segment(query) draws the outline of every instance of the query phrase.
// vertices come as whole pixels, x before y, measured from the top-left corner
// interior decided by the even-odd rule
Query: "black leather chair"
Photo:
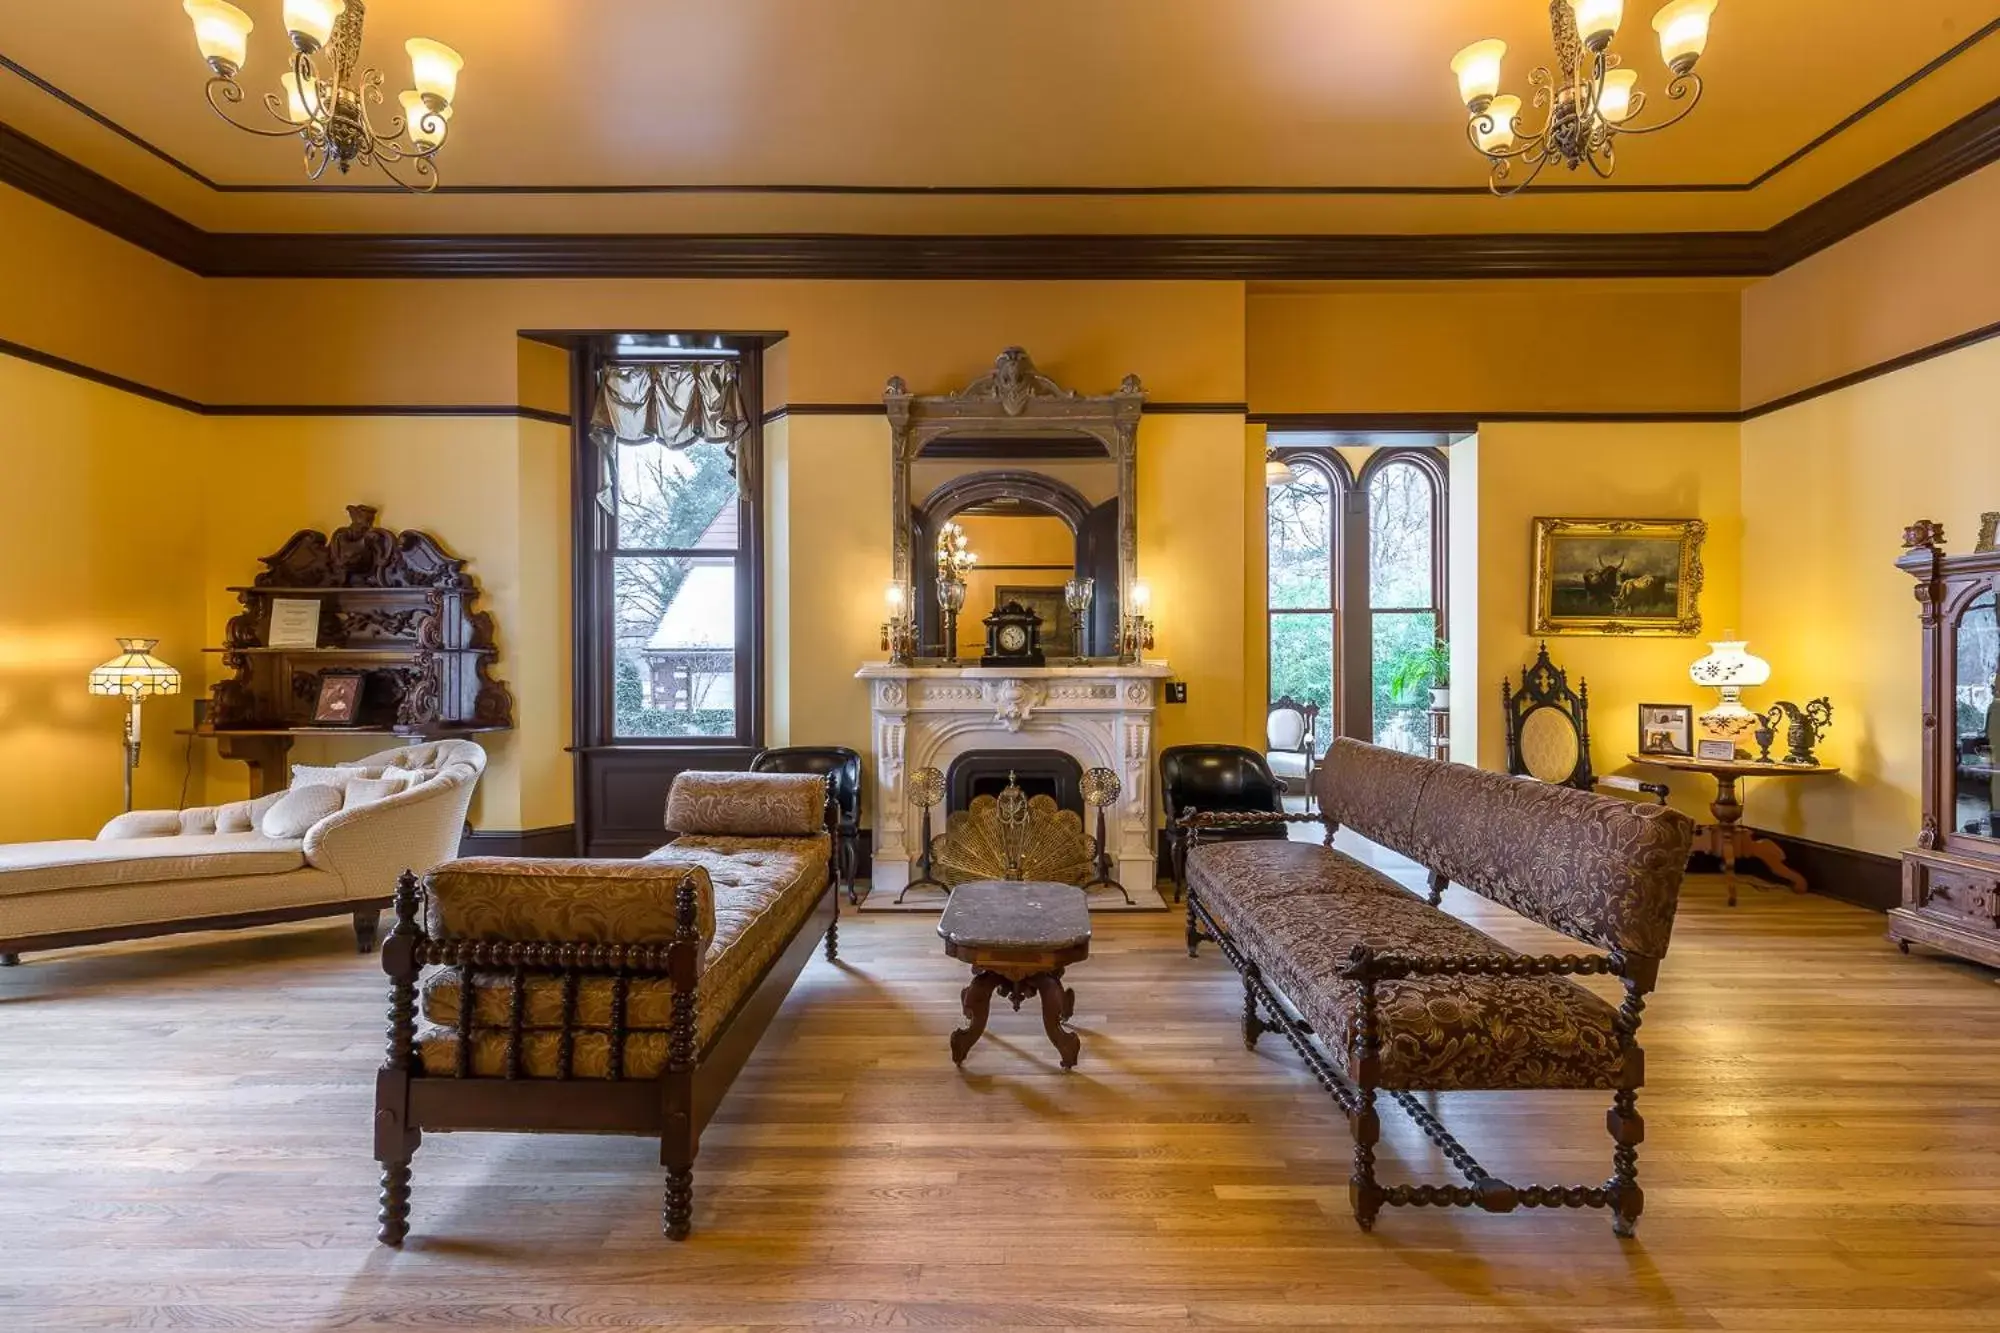
[[[1183,896],[1187,831],[1178,828],[1178,818],[1189,811],[1283,813],[1283,786],[1261,754],[1251,748],[1224,744],[1197,744],[1168,747],[1160,754],[1159,769],[1165,816],[1169,831],[1176,902]],[[1204,840],[1283,839],[1288,835],[1286,825],[1265,825],[1205,831]]]
[[[859,811],[862,777],[862,759],[854,749],[838,746],[793,746],[762,749],[750,762],[751,772],[804,773],[824,776],[839,810],[837,860],[836,868],[851,903],[859,902],[855,887],[859,850]]]

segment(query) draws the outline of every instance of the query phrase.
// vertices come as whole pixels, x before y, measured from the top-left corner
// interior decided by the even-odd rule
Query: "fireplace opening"
[[[1045,795],[1054,800],[1058,808],[1084,814],[1080,790],[1082,766],[1074,757],[1062,751],[1041,749],[984,749],[965,752],[952,760],[946,772],[947,811],[967,810],[976,796],[998,796],[1012,772],[1017,786],[1028,796]]]

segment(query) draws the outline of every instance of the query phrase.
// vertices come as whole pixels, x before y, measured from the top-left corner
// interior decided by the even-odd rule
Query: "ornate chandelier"
[[[1600,177],[1609,178],[1615,169],[1615,140],[1619,135],[1655,133],[1683,120],[1699,101],[1704,85],[1693,69],[1706,47],[1710,19],[1718,0],[1671,0],[1652,19],[1670,75],[1666,97],[1686,105],[1660,123],[1637,125],[1647,97],[1636,88],[1638,74],[1608,50],[1622,17],[1622,0],[1550,0],[1550,18],[1559,69],[1554,76],[1545,65],[1531,73],[1532,105],[1547,110],[1541,130],[1527,135],[1520,124],[1521,98],[1499,94],[1501,60],[1507,46],[1496,38],[1477,42],[1459,51],[1450,63],[1469,113],[1468,136],[1473,146],[1490,161],[1490,185],[1495,195],[1511,195],[1531,183],[1552,160],[1573,171],[1586,164]],[[1516,163],[1526,168],[1525,176],[1514,180]]]
[[[303,142],[306,173],[315,181],[333,164],[344,174],[355,164],[373,165],[406,190],[434,190],[438,179],[433,159],[445,139],[462,58],[447,45],[420,37],[406,41],[415,88],[399,95],[403,113],[391,120],[386,133],[378,133],[369,119],[368,105],[382,103],[384,75],[375,68],[359,69],[365,6],[362,0],[284,0],[284,21],[293,49],[291,70],[279,76],[284,96],[266,92],[261,102],[272,124],[247,124],[233,113],[246,99],[237,79],[246,62],[251,17],[225,0],[183,0],[183,8],[193,22],[198,46],[213,73],[204,90],[211,107],[234,127],[265,137],[297,136]]]

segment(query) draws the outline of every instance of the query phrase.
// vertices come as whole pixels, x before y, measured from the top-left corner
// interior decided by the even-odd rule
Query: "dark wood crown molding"
[[[1188,235],[554,234],[231,233],[205,231],[6,125],[0,123],[0,180],[202,276],[242,278],[536,277],[890,279],[1171,279],[1259,281],[1768,276],[2000,158],[2000,101],[1995,101],[1766,231],[1717,232],[1352,235]]]

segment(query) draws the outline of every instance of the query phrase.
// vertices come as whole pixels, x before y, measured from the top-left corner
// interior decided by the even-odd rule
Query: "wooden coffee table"
[[[950,1035],[953,1062],[960,1064],[985,1030],[995,990],[1007,996],[1017,1011],[1029,995],[1039,995],[1045,1030],[1067,1071],[1077,1064],[1081,1039],[1065,1025],[1074,1012],[1074,992],[1061,985],[1064,968],[1088,958],[1091,932],[1086,895],[1079,887],[1047,882],[985,881],[966,882],[954,889],[937,926],[947,955],[969,964],[975,973],[961,996],[967,1025]]]

